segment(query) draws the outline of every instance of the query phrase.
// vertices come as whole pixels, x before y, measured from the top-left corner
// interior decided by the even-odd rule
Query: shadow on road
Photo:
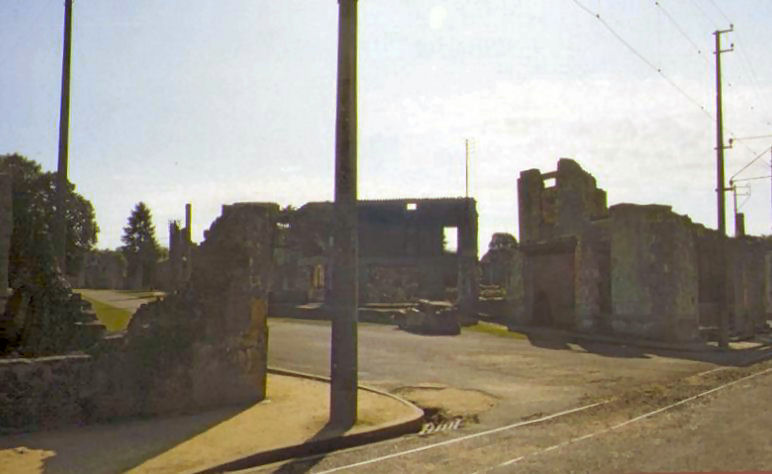
[[[184,442],[237,415],[247,407],[242,406],[214,410],[194,415],[127,420],[60,430],[25,433],[0,437],[0,450],[7,449],[23,450],[41,459],[40,471],[47,474],[81,472],[98,473],[124,472],[146,462]]]
[[[343,426],[328,422],[321,430],[312,437],[307,440],[305,444],[310,447],[308,454],[303,454],[279,467],[274,473],[281,474],[285,474],[304,473],[309,471],[326,457],[326,453],[335,449],[331,440],[344,434],[351,426]],[[322,454],[317,454],[321,450],[325,452]]]
[[[575,345],[590,353],[612,358],[650,358],[654,356],[704,362],[724,366],[742,367],[747,366],[772,356],[772,345],[761,343],[747,343],[729,350],[719,350],[714,346],[704,343],[669,344],[652,341],[607,337],[603,337],[593,340],[592,336],[543,326],[519,326],[508,329],[524,334],[533,346],[552,350],[575,350]]]

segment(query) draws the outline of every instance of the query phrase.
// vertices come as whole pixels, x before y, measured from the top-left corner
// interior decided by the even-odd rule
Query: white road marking
[[[544,453],[560,448],[564,446],[597,436],[623,427],[632,423],[640,421],[694,400],[698,399],[725,388],[738,383],[771,372],[772,368],[764,370],[727,383],[701,393],[631,419],[608,428],[591,433],[559,443],[539,451],[520,456],[504,462],[480,472],[488,472],[497,468],[511,465],[521,461],[527,457]]]
[[[316,474],[325,474],[366,465],[431,449],[438,447],[456,443],[475,438],[532,424],[538,423],[566,415],[589,409],[609,403],[610,400],[599,402],[584,406],[563,411],[536,419],[524,421],[460,437],[391,454],[367,460],[322,471]]]

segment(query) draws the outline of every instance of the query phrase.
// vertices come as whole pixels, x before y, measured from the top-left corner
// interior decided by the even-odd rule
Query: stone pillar
[[[537,169],[530,169],[520,173],[520,177],[518,180],[518,207],[519,229],[519,239],[521,243],[536,241],[540,239],[540,231],[542,215],[541,202],[541,195],[544,187],[541,172]]]
[[[190,202],[185,205],[185,227],[184,231],[185,243],[189,245],[192,243],[192,206]]]
[[[9,174],[0,174],[0,315],[4,312],[6,301],[9,295],[9,256],[13,224],[11,182],[11,178]]]
[[[616,333],[652,339],[681,341],[698,339],[699,320],[698,311],[698,285],[697,254],[693,226],[688,218],[673,213],[669,206],[620,204],[610,208],[611,230],[611,295],[612,311],[611,326]]]
[[[479,291],[477,270],[478,252],[477,242],[478,238],[478,219],[475,199],[467,198],[465,204],[463,218],[458,226],[458,279],[457,283],[458,297],[458,304],[464,316],[471,316],[478,298]]]

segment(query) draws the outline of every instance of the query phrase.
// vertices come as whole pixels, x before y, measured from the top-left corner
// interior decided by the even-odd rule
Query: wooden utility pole
[[[72,17],[72,0],[65,0],[64,37],[62,68],[59,135],[58,161],[56,187],[56,208],[53,239],[55,255],[62,273],[66,273],[66,216],[65,209],[67,192],[69,121],[70,83],[71,41]]]
[[[469,156],[470,152],[469,139],[465,139],[465,197],[468,198],[469,196]]]
[[[357,216],[357,0],[338,0],[339,6],[338,59],[336,127],[335,186],[332,270],[332,309],[330,422],[339,427],[351,427],[357,420],[357,394],[358,378],[357,369],[358,253]]]
[[[733,31],[733,27],[731,24],[729,30],[718,30],[713,33],[715,37],[716,75],[716,100],[717,116],[716,120],[717,134],[716,138],[717,166],[717,181],[716,190],[717,194],[718,230],[720,234],[721,244],[720,261],[721,274],[719,282],[718,298],[719,324],[719,347],[728,348],[728,324],[727,291],[727,271],[728,267],[725,214],[725,193],[727,189],[724,185],[724,149],[722,107],[721,64],[721,54],[734,50],[731,48],[727,50],[721,50],[721,34]]]

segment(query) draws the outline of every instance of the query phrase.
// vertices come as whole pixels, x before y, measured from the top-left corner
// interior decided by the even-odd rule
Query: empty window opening
[[[313,288],[317,289],[321,289],[325,287],[325,270],[324,265],[318,264],[314,266],[312,277],[312,284]]]
[[[413,202],[410,202],[406,204],[406,210],[409,211],[413,211],[417,210],[417,203]]]
[[[458,249],[458,227],[443,227],[443,252],[446,253],[456,254]]]
[[[556,179],[555,177],[551,177],[549,178],[545,178],[543,182],[545,187],[554,187],[556,184]]]

